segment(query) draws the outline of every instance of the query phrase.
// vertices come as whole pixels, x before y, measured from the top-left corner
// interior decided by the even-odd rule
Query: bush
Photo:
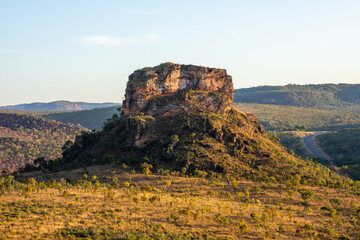
[[[333,206],[335,208],[336,208],[343,204],[343,200],[339,198],[332,198],[331,197],[330,202]]]
[[[299,192],[301,194],[301,198],[305,201],[307,202],[308,201],[313,197],[315,193],[313,191],[306,189],[300,189]]]
[[[142,167],[143,174],[147,176],[151,174],[151,170],[149,170],[153,168],[154,167],[150,164],[145,162],[141,164],[141,169]]]

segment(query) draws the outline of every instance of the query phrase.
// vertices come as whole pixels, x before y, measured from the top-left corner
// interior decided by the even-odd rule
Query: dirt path
[[[311,152],[317,157],[321,157],[327,160],[330,164],[332,168],[337,174],[348,177],[346,173],[339,171],[339,170],[334,163],[333,159],[330,156],[323,152],[319,146],[319,145],[316,140],[316,136],[327,133],[328,132],[315,132],[315,133],[308,136],[303,139],[305,145],[309,150]]]
[[[311,135],[310,135],[304,138],[304,143],[307,148],[317,157],[321,157],[327,159],[329,162],[329,160],[326,155],[321,150],[317,145],[317,144],[314,143],[315,137],[324,133],[316,133]]]

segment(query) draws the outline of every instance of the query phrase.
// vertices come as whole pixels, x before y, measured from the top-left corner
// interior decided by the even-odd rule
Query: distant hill
[[[102,108],[120,105],[119,103],[105,102],[107,103],[93,103],[81,102],[59,101],[53,101],[55,102],[43,103],[39,102],[26,104],[7,106],[0,107],[0,109],[7,110],[33,111],[72,111],[89,110],[97,108]]]
[[[41,117],[24,114],[20,114],[0,112],[0,170],[14,171],[37,158],[42,157],[46,159],[54,159],[61,156],[62,146],[69,140],[73,141],[76,135],[87,129],[81,127],[57,122],[53,120],[45,119]]]
[[[320,84],[318,85],[297,85],[275,86],[263,86],[250,88],[238,89],[234,91],[234,102],[267,104],[280,105],[286,105],[302,107],[308,107],[322,109],[343,109],[360,108],[360,84]]]
[[[240,110],[246,112],[250,112],[256,115],[259,121],[264,127],[267,130],[273,131],[292,130],[305,130],[305,129],[313,131],[332,130],[338,130],[347,127],[360,127],[360,111],[337,110],[339,109],[329,110],[281,105],[262,104],[252,103],[234,103],[234,106]]]
[[[116,110],[120,107],[118,106],[111,106],[113,107],[99,108],[88,110],[71,112],[49,113],[51,114],[46,113],[46,115],[41,115],[47,119],[52,119],[64,123],[70,123],[75,125],[78,124],[89,129],[95,129],[97,130],[102,128],[103,124],[115,114],[120,113]]]

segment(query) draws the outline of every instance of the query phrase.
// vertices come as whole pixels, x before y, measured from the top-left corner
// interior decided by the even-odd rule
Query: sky
[[[96,102],[122,102],[128,77],[136,69],[168,62],[206,66],[226,69],[228,74],[232,76],[235,88],[244,88],[266,85],[341,83],[360,83],[360,0],[281,0],[185,0],[179,1],[161,0],[64,0],[60,1],[38,0],[0,0],[0,106],[34,102],[46,102],[60,100]]]

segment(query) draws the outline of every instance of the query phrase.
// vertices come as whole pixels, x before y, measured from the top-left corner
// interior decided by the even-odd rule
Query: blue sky
[[[307,84],[330,83],[360,83],[360,46],[360,1],[304,0],[284,1],[235,0],[149,1],[142,0],[122,1],[63,0],[59,1],[17,0],[0,0],[0,105],[61,100],[99,102],[111,101],[122,102],[128,76],[135,70],[147,66],[154,66],[167,61],[178,63],[224,68],[233,78],[235,89],[263,85]]]

